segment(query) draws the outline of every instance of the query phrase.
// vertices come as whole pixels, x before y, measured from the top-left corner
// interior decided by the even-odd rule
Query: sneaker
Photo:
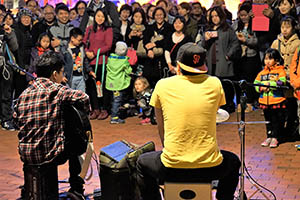
[[[263,142],[262,141],[261,146],[265,147],[269,146],[272,140],[272,138],[268,138]]]
[[[278,140],[276,138],[272,138],[272,139],[269,146],[270,148],[274,148],[278,147]]]
[[[142,125],[146,125],[151,124],[151,122],[150,118],[146,118],[144,119],[139,123]]]
[[[124,124],[125,122],[125,120],[121,119],[118,117],[113,117],[110,122],[110,124]]]
[[[2,130],[12,131],[15,131],[15,129],[14,125],[12,121],[6,121],[2,123],[1,122]]]

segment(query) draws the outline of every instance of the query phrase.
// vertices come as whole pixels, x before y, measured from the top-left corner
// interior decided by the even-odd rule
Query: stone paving
[[[245,164],[251,176],[259,183],[257,184],[245,177],[245,188],[248,198],[259,200],[262,199],[276,199],[266,190],[257,190],[258,184],[263,186],[275,194],[277,200],[300,200],[300,151],[296,151],[295,144],[300,144],[300,142],[290,142],[281,144],[278,148],[272,149],[265,147],[261,147],[260,144],[265,138],[265,125],[260,124],[256,125],[246,125],[246,155]],[[92,121],[95,151],[98,158],[100,148],[119,140],[123,139],[136,144],[143,144],[149,141],[154,141],[157,150],[162,148],[155,125],[148,125],[143,126],[138,124],[141,119],[134,117],[127,119],[125,124],[119,125],[110,125],[108,119],[103,121]],[[12,200],[20,197],[20,191],[19,186],[23,184],[23,180],[22,163],[19,158],[17,150],[17,132],[0,131],[0,200]],[[218,141],[220,148],[235,152],[236,154],[240,155],[240,143],[239,136],[237,132],[237,125],[232,125],[218,124],[217,131]],[[86,190],[85,192],[89,199],[93,199],[93,191],[100,188],[100,182],[97,170],[97,164],[93,160],[93,175],[91,180],[87,181],[85,186]],[[246,121],[262,121],[263,117],[261,114],[261,109],[253,112],[246,114]],[[59,180],[67,180],[68,176],[68,164],[59,166]],[[68,184],[62,183],[59,186],[61,192],[69,190]],[[233,113],[228,121],[235,121],[237,113]]]

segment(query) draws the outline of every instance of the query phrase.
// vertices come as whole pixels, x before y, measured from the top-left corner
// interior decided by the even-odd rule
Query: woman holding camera
[[[211,8],[209,15],[208,27],[205,29],[207,30],[204,34],[205,39],[202,42],[203,47],[207,50],[207,60],[208,74],[213,75],[218,77],[222,80],[226,79],[233,80],[235,76],[234,69],[234,62],[240,59],[241,53],[241,48],[239,42],[235,33],[233,29],[229,25],[226,21],[226,16],[223,10],[219,5],[215,7]],[[235,106],[233,102],[234,92],[231,83],[228,83],[228,81],[221,81],[225,92],[226,100],[227,104],[222,108],[230,112],[235,112]]]

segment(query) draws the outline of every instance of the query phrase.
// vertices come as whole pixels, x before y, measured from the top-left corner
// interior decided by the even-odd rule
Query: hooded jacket
[[[289,77],[289,65],[291,64],[292,58],[297,47],[300,46],[300,41],[296,33],[295,32],[287,41],[282,34],[278,35],[277,39],[272,43],[271,48],[273,48],[279,50],[280,53],[284,60],[284,66],[287,74]]]
[[[289,73],[290,77],[290,82],[293,87],[294,87],[295,91],[294,95],[299,101],[300,99],[300,67],[299,60],[300,58],[298,57],[299,55],[299,48],[296,48],[295,53],[294,51],[293,57],[291,63],[289,67],[290,69]]]
[[[264,68],[257,76],[254,82],[254,84],[261,84],[265,85],[269,84],[271,86],[282,86],[286,84],[286,74],[284,68],[284,66],[280,65],[281,66],[275,66],[269,67],[265,66]],[[284,101],[285,101],[284,91],[274,88],[270,88],[269,92],[263,91],[262,92],[262,88],[258,86],[255,87],[256,91],[260,93],[259,102],[260,104],[269,105],[278,104]]]
[[[128,57],[126,56],[118,56],[117,54],[113,53],[109,55],[107,66],[106,85],[106,89],[112,91],[119,91],[128,88],[130,84],[131,78],[129,75],[131,74],[132,70],[128,61]]]

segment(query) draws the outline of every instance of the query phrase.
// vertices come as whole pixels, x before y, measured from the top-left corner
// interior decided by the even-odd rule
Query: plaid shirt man
[[[84,92],[70,89],[60,84],[55,83],[46,78],[37,78],[20,96],[16,106],[14,117],[20,129],[18,136],[19,140],[19,152],[22,161],[28,164],[39,164],[46,163],[51,161],[62,152],[64,151],[64,142],[65,138],[64,133],[64,121],[62,117],[61,103],[81,103],[87,113],[89,112],[89,98]]]

